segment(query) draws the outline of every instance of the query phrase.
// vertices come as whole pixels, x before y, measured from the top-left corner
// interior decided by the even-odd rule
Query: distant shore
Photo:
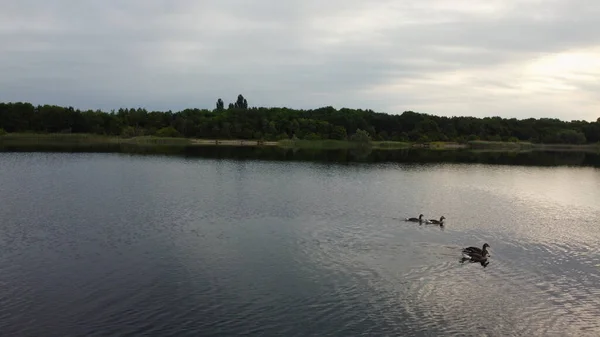
[[[216,139],[189,139],[191,145],[199,145],[230,146],[277,146],[279,142],[273,141],[246,140],[226,140],[220,139],[222,140]]]
[[[120,144],[146,146],[224,146],[245,147],[276,146],[286,148],[323,149],[348,149],[367,146],[373,149],[384,150],[394,150],[415,148],[422,149],[447,150],[466,149],[481,151],[519,151],[538,150],[561,151],[589,151],[600,152],[600,144],[573,145],[569,144],[539,144],[527,142],[507,142],[473,141],[465,143],[443,142],[417,143],[389,141],[373,141],[366,143],[360,143],[344,140],[296,140],[288,139],[277,141],[245,140],[241,139],[207,139],[168,137],[144,136],[126,138],[120,137],[89,134],[62,134],[10,133],[0,136],[0,145],[16,147],[21,146],[49,145],[56,146],[64,145],[73,146],[86,146],[106,144]]]

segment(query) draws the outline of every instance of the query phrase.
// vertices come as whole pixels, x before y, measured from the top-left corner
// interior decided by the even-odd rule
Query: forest
[[[461,143],[474,140],[545,143],[550,144],[583,144],[600,142],[600,118],[594,122],[582,121],[564,121],[552,118],[524,119],[493,117],[480,118],[459,116],[449,117],[406,111],[401,114],[389,114],[368,110],[326,107],[304,110],[281,107],[249,107],[246,99],[240,94],[235,102],[229,103],[227,107],[221,98],[217,100],[214,109],[187,109],[180,111],[148,111],[143,108],[122,108],[115,111],[86,110],[50,105],[39,105],[23,102],[0,103],[0,136],[4,133],[85,133],[126,137],[147,136],[216,139],[236,139],[279,140],[293,138],[309,140],[321,140],[326,139],[347,140],[358,132],[366,131],[372,140],[414,142],[449,141]]]

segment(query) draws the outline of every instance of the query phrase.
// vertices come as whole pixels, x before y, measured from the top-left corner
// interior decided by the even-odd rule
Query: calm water
[[[474,164],[360,163],[346,164],[107,154],[0,153],[0,336],[179,336],[220,335],[336,336],[377,335],[559,336],[600,335],[600,169],[593,167],[550,166],[546,167]],[[485,268],[475,263],[459,263],[461,247],[486,243],[491,245],[490,263]],[[399,219],[421,213],[430,218],[446,217],[446,227],[408,223]]]

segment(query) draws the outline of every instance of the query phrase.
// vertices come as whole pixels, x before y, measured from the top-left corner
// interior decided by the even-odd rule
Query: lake
[[[2,336],[226,336],[238,335],[317,336],[395,335],[542,336],[598,336],[600,332],[600,173],[597,155],[543,154],[494,154],[478,163],[478,155],[469,154],[463,162],[436,160],[446,154],[414,155],[363,162],[327,155],[327,160],[264,160],[243,154],[225,155],[214,147],[201,155],[142,155],[112,153],[0,152],[0,331]],[[479,246],[490,244],[490,264],[460,263],[462,246]],[[402,221],[422,213],[428,219],[446,216],[444,227]]]

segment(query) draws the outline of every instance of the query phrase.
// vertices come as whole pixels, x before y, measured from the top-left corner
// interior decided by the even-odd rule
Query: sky
[[[54,104],[84,109],[110,110],[125,107],[143,107],[149,110],[179,110],[187,108],[214,108],[217,99],[222,98],[226,105],[242,94],[251,106],[282,107],[308,109],[326,106],[367,109],[394,114],[409,110],[443,116],[500,116],[508,118],[552,118],[595,121],[600,113],[600,0],[369,0],[201,0],[2,0],[0,14],[0,102],[26,101],[35,104]]]

